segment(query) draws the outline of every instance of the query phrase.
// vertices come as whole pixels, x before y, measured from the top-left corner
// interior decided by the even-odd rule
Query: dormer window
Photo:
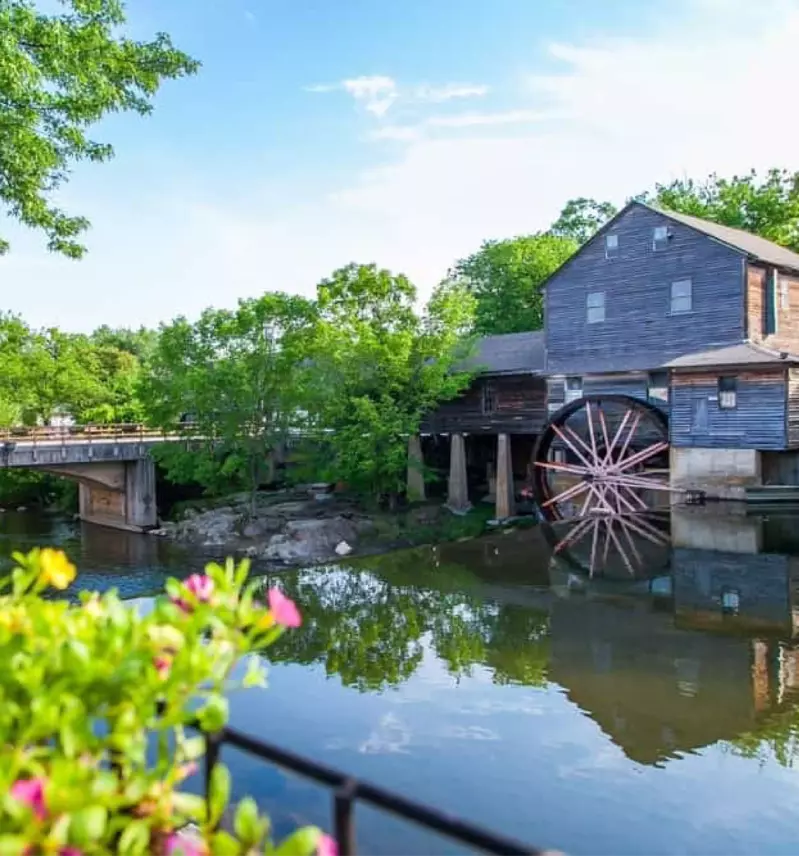
[[[605,254],[607,259],[613,258],[618,254],[619,242],[619,236],[616,234],[608,234],[605,238]]]
[[[656,226],[653,230],[653,250],[660,250],[666,247],[671,234],[668,226]]]

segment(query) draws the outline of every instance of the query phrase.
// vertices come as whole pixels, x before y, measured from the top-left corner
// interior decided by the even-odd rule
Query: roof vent
[[[788,352],[782,351],[779,353],[780,359],[784,360],[788,358],[789,355]]]

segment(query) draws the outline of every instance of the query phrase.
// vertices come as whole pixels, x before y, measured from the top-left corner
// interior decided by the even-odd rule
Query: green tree
[[[761,178],[754,170],[747,175],[726,179],[713,174],[703,181],[688,179],[678,180],[666,185],[658,184],[653,192],[642,194],[638,199],[678,212],[695,216],[756,234],[799,253],[799,173],[781,169],[771,169]]]
[[[543,300],[542,283],[575,251],[577,244],[573,239],[546,233],[540,233],[499,241],[486,241],[477,252],[455,264],[444,283],[437,290],[437,294],[467,292],[475,298],[474,332],[480,336],[537,330],[543,327]]]
[[[617,213],[616,207],[610,202],[600,202],[591,198],[579,197],[568,201],[550,230],[551,234],[570,239],[581,245],[585,243],[610,219]]]
[[[30,0],[1,0],[0,5],[0,200],[13,218],[47,235],[49,249],[77,259],[86,251],[76,238],[89,226],[85,217],[66,214],[52,200],[53,192],[67,179],[72,164],[82,161],[105,161],[113,155],[112,146],[91,140],[86,131],[109,113],[127,111],[148,114],[152,109],[151,100],[163,80],[195,73],[199,63],[173,47],[168,36],[160,32],[152,41],[136,41],[118,34],[126,22],[122,0],[60,0],[67,10],[60,14],[45,14]],[[8,250],[8,242],[0,238],[0,252]]]
[[[318,286],[319,324],[317,330],[314,363],[316,424],[323,429],[324,469],[329,478],[343,482],[365,497],[387,500],[392,506],[404,489],[408,437],[418,431],[423,417],[441,401],[455,396],[470,379],[467,374],[452,369],[468,350],[459,333],[467,326],[471,305],[443,293],[431,302],[422,318],[415,313],[416,290],[406,277],[369,265],[351,265],[336,271]]]
[[[162,459],[170,477],[177,481],[192,478],[214,489],[217,477],[246,484],[251,491],[253,512],[257,488],[268,474],[270,457],[302,421],[307,387],[306,377],[311,370],[307,362],[316,317],[314,305],[303,297],[268,292],[259,299],[242,300],[235,311],[207,309],[194,325],[182,317],[162,328],[149,373],[141,388],[142,401],[150,422],[172,430],[182,420],[192,422],[191,431],[200,439],[201,449],[166,443]],[[215,474],[215,463],[222,458],[221,471]]]

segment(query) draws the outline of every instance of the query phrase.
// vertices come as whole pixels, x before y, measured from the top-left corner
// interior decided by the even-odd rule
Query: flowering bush
[[[166,593],[145,616],[124,605],[113,592],[102,596],[83,594],[79,605],[40,597],[45,588],[66,589],[77,571],[62,552],[47,548],[16,555],[0,601],[0,850],[1,856],[90,856],[94,854],[177,856],[241,856],[258,853],[332,856],[336,844],[316,828],[302,828],[276,846],[269,834],[269,823],[249,797],[238,804],[222,830],[219,822],[228,815],[230,775],[221,763],[215,766],[208,800],[180,789],[205,751],[205,737],[187,726],[196,721],[205,733],[214,733],[226,725],[233,667],[250,655],[242,686],[263,685],[264,675],[256,652],[271,644],[287,628],[301,624],[296,606],[278,590],[270,589],[266,605],[255,598],[247,562],[208,565],[205,574],[167,582]],[[190,836],[180,831],[192,823]]]

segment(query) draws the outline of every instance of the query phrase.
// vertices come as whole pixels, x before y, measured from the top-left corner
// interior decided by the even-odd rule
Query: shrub
[[[265,676],[256,653],[272,643],[289,627],[300,625],[296,606],[276,589],[268,591],[268,604],[256,600],[254,583],[247,583],[249,563],[209,564],[205,574],[167,582],[166,593],[146,615],[124,605],[115,594],[81,594],[80,604],[41,596],[50,588],[64,589],[74,580],[76,569],[62,552],[47,548],[16,555],[0,601],[0,853],[4,856],[50,854],[73,856],[96,854],[214,856],[254,854],[334,854],[335,842],[316,828],[302,828],[278,845],[271,840],[268,819],[260,815],[252,798],[245,799],[234,809],[232,830],[219,829],[231,790],[228,771],[221,763],[215,767],[208,801],[180,788],[205,752],[205,737],[226,725],[233,669],[246,656],[250,659],[241,686],[261,685]],[[192,836],[178,833],[192,823]]]

